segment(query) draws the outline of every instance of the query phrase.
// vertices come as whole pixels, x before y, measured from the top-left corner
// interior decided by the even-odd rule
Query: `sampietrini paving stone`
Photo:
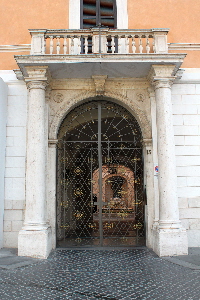
[[[37,299],[44,300],[57,300],[62,299],[77,300],[81,299],[90,300],[95,300],[99,299],[108,300],[129,300],[133,299],[142,300],[148,299],[153,300],[200,300],[200,271],[177,265],[167,260],[158,257],[146,248],[141,249],[93,250],[73,250],[59,249],[53,252],[47,260],[38,260],[29,265],[12,269],[0,269],[0,300],[12,299],[29,300]]]

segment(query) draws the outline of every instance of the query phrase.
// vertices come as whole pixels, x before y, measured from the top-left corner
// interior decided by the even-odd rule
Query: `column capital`
[[[152,81],[152,85],[153,85],[155,90],[161,88],[170,88],[170,90],[172,86],[175,79],[175,77],[173,78],[169,77],[171,78],[154,79],[153,83]]]
[[[24,78],[24,79],[26,83],[29,90],[33,88],[38,89],[45,89],[49,82],[49,78],[50,76],[48,70],[48,66],[26,66],[25,68],[27,77],[26,75]]]
[[[48,82],[40,81],[30,81],[26,82],[26,83],[28,90],[35,89],[41,89],[45,90],[48,84]]]
[[[155,89],[160,88],[171,88],[171,87],[173,83],[176,78],[175,73],[176,75],[177,70],[175,65],[152,65],[148,75],[148,79],[152,85]]]

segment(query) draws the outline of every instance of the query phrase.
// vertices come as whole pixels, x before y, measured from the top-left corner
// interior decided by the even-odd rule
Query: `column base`
[[[20,256],[24,256],[43,259],[46,259],[52,249],[52,237],[51,228],[49,227],[43,227],[40,229],[28,229],[26,227],[21,230],[20,231],[18,237],[18,255]]]
[[[158,227],[154,230],[153,235],[154,233],[153,251],[159,256],[171,256],[184,255],[188,255],[188,241],[187,234],[186,230],[182,228],[170,229],[162,229]]]

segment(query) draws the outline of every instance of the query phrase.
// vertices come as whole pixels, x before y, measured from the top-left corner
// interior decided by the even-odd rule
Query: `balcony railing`
[[[155,53],[157,54],[168,53],[167,39],[168,29],[131,30],[129,29],[118,30],[120,29],[93,28],[89,30],[85,29],[71,30],[73,29],[61,30],[52,30],[40,29],[30,30],[32,38],[31,45],[31,55],[68,55],[113,54],[150,54]]]

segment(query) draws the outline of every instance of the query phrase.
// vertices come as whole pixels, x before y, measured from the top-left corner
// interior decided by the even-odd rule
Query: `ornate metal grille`
[[[58,139],[57,160],[57,241],[59,246],[71,246],[94,245],[100,246],[143,245],[145,232],[144,225],[143,169],[142,152],[142,137],[140,128],[135,118],[125,109],[120,106],[107,101],[92,101],[80,106],[71,112],[64,120],[60,128]]]

